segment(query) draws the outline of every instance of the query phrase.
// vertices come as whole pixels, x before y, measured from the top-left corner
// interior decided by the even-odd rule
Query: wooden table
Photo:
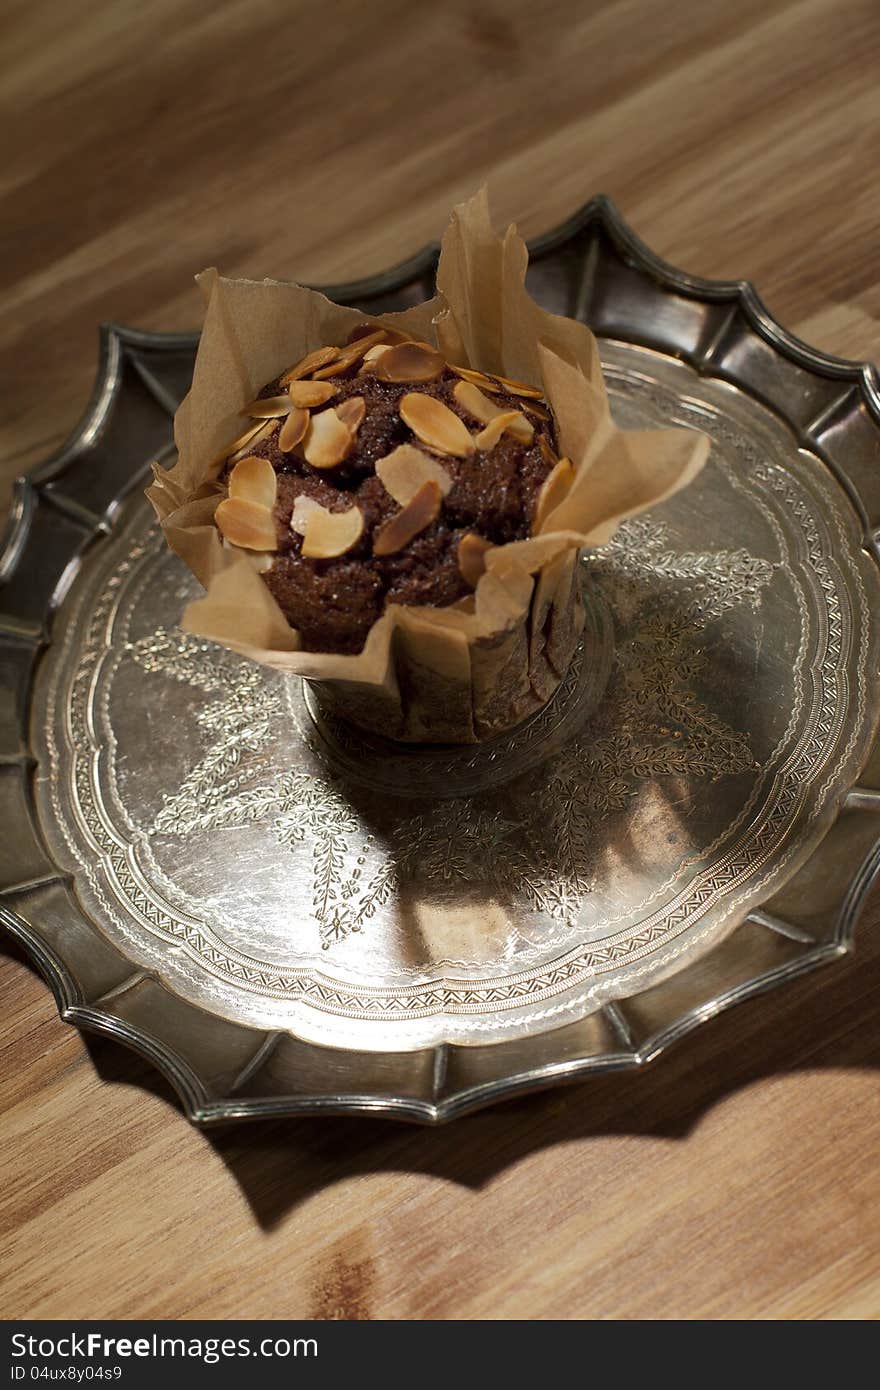
[[[704,276],[753,278],[771,309],[797,334],[828,351],[862,359],[880,355],[878,8],[875,0],[742,0],[737,4],[488,0],[415,6],[396,0],[310,4],[91,1],[76,8],[35,0],[8,8],[4,32],[6,132],[0,178],[3,298],[0,339],[4,410],[0,441],[3,486],[65,437],[89,397],[101,319],[156,329],[195,326],[199,313],[192,273],[215,261],[228,272],[333,281],[382,269],[440,233],[451,204],[489,177],[498,223],[514,219],[528,236],[554,226],[595,191],[610,192],[639,233],[666,259]],[[595,1318],[872,1317],[880,1314],[880,1126],[880,897],[864,915],[856,958],[718,1019],[645,1071],[519,1101],[435,1131],[364,1121],[261,1123],[204,1136],[186,1126],[165,1084],[134,1056],[61,1026],[48,991],[11,946],[0,957],[0,1316],[43,1317]]]

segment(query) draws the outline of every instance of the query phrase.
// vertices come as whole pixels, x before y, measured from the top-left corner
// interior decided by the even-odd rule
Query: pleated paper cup
[[[402,741],[467,744],[493,737],[515,726],[547,702],[563,678],[581,637],[583,613],[577,566],[578,551],[608,542],[621,521],[660,502],[687,484],[703,466],[709,449],[705,435],[683,428],[621,432],[612,421],[595,338],[585,325],[541,310],[524,288],[528,251],[512,226],[501,239],[492,232],[484,191],[455,210],[443,241],[435,299],[399,314],[378,316],[375,321],[437,345],[449,362],[539,386],[555,417],[559,452],[572,462],[567,485],[530,538],[490,549],[470,608],[388,606],[356,656],[307,651],[260,576],[254,554],[224,544],[213,518],[226,489],[217,481],[230,440],[241,433],[243,408],[270,381],[313,349],[343,342],[365,316],[293,283],[226,279],[211,269],[198,277],[208,305],[191,389],[174,419],[178,461],[171,470],[156,467],[149,495],[171,548],[185,561],[207,592],[184,611],[182,627],[274,669],[313,681],[321,702],[361,727]]]

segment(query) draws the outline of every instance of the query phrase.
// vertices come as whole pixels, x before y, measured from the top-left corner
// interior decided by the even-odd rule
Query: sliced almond
[[[295,499],[290,522],[290,529],[297,534],[305,536],[309,518],[316,510],[326,510],[314,499],[306,495],[300,495]]]
[[[281,387],[288,386],[290,382],[300,379],[309,375],[314,371],[336,360],[342,350],[337,347],[322,347],[309,353],[293,366],[285,371],[280,378]]]
[[[229,477],[229,498],[241,498],[270,510],[274,506],[277,492],[277,480],[274,468],[267,459],[251,455],[242,459],[236,464]]]
[[[508,411],[496,415],[475,437],[474,441],[477,449],[482,450],[489,450],[498,442],[504,433],[525,419],[520,411]]]
[[[545,480],[538,494],[532,528],[533,535],[538,533],[549,515],[566,497],[573,483],[575,474],[571,461],[567,458],[561,458],[554,467]]]
[[[309,511],[301,553],[306,558],[324,559],[337,557],[347,552],[360,540],[364,529],[364,518],[358,507],[354,506],[342,512],[332,512],[317,504],[315,509]]]
[[[543,391],[529,384],[506,378],[498,374],[493,374],[496,380],[504,390],[512,394],[539,400],[543,399]]]
[[[520,442],[530,444],[534,437],[534,427],[521,412],[505,410],[487,397],[471,382],[462,380],[454,387],[453,396],[462,409],[485,425],[490,425],[501,415],[507,420],[504,429]],[[491,444],[477,444],[481,448],[489,448]]]
[[[441,460],[449,461],[450,457],[450,453],[447,449],[439,448],[420,441],[420,446],[425,453]]]
[[[354,435],[365,417],[366,409],[366,404],[363,396],[353,396],[340,403],[335,409],[337,415],[350,431]]]
[[[522,406],[523,410],[543,421],[548,422],[552,419],[551,413],[543,404],[531,399],[523,399]]]
[[[493,548],[492,543],[475,533],[469,532],[461,538],[458,546],[457,555],[458,566],[463,578],[474,589],[485,570],[485,559],[487,551]]]
[[[369,350],[374,346],[386,344],[388,340],[388,330],[376,325],[372,332],[360,336],[342,349],[341,356],[351,361],[359,360]]]
[[[398,447],[376,463],[375,470],[386,491],[402,507],[408,504],[427,480],[435,481],[444,497],[448,494],[452,487],[453,479],[445,468],[414,446],[405,444]]]
[[[484,390],[497,393],[501,389],[495,380],[481,372],[449,363],[450,370],[463,379]]]
[[[394,343],[406,343],[410,341],[410,334],[403,334],[399,328],[386,328],[384,324],[368,324],[364,322],[353,329],[346,340],[346,347],[353,347],[361,339],[380,332],[386,347],[392,347]]]
[[[340,351],[337,360],[313,373],[314,380],[320,380],[338,375],[357,363],[370,348],[380,343],[385,335],[385,330],[379,329],[374,332],[357,339],[356,341]]]
[[[426,344],[413,341],[397,345],[384,352],[372,369],[377,379],[392,382],[425,382],[440,379],[446,366],[445,360],[440,352]]]
[[[522,412],[517,411],[509,421],[505,428],[508,433],[519,442],[525,445],[531,445],[534,439],[535,427]]]
[[[256,445],[268,438],[279,428],[279,418],[273,418],[260,423],[254,431],[250,433],[245,445],[229,455],[228,461],[234,463],[252,452]]]
[[[453,388],[453,397],[462,409],[482,424],[487,424],[499,414],[503,412],[501,407],[486,397],[476,384],[469,380],[462,380]]]
[[[248,558],[254,570],[259,574],[263,574],[271,570],[275,562],[274,556],[265,552],[252,552],[245,558]]]
[[[291,398],[286,394],[278,395],[261,399],[256,399],[243,408],[243,413],[257,419],[267,419],[280,417],[285,415],[291,410]]]
[[[363,338],[370,335],[376,331],[379,325],[365,321],[353,327],[346,341],[346,346],[351,346]]]
[[[391,344],[377,344],[369,349],[364,355],[362,371],[384,354],[391,350]]]
[[[256,436],[265,429],[265,424],[261,422],[249,424],[248,428],[226,446],[223,451],[213,458],[209,467],[213,469],[241,451],[245,446],[249,446]]]
[[[337,388],[331,382],[304,380],[295,380],[290,383],[288,390],[289,397],[294,407],[303,408],[311,408],[325,404],[335,393]]]
[[[271,512],[265,507],[241,497],[230,497],[219,504],[215,513],[215,521],[224,537],[232,544],[246,549],[260,551],[275,551],[277,543],[275,524]]]
[[[352,345],[361,339],[377,331],[381,330],[384,336],[384,342],[389,346],[410,340],[410,336],[399,330],[387,326],[364,322],[351,331],[346,345]]]
[[[332,468],[342,462],[349,452],[354,441],[353,433],[338,415],[332,406],[320,413],[311,417],[305,434],[304,453],[306,460],[316,468]]]
[[[539,447],[544,458],[552,468],[560,461],[553,449],[549,439],[545,434],[541,434],[539,438]]]
[[[459,457],[467,457],[474,452],[474,443],[467,429],[459,417],[442,402],[432,397],[414,392],[408,392],[402,397],[398,406],[400,416],[422,442],[447,454]]]
[[[304,438],[309,427],[310,419],[309,412],[303,408],[293,407],[281,428],[278,439],[278,447],[285,452],[291,452]]]
[[[334,361],[313,374],[313,379],[318,380],[323,380],[340,375],[349,369],[352,364],[351,360],[339,357]]]
[[[429,478],[416,492],[405,507],[379,529],[374,535],[373,551],[378,557],[398,553],[417,535],[436,520],[442,505],[442,493],[437,483]]]

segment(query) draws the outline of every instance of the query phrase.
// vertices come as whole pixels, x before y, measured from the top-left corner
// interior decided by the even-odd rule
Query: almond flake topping
[[[443,466],[414,446],[405,444],[399,446],[376,463],[375,470],[386,491],[402,507],[408,504],[427,480],[435,481],[444,497],[450,492],[453,482],[452,477]]]
[[[501,415],[507,420],[503,430],[508,432],[521,443],[530,444],[534,437],[534,427],[521,412],[505,410],[487,397],[471,382],[462,380],[454,387],[453,394],[456,401],[467,413],[488,427]],[[494,439],[490,436],[491,443],[478,443],[477,447],[487,449],[500,438],[500,434]]]
[[[545,434],[539,435],[539,445],[542,455],[546,461],[552,468],[559,462],[559,458],[554,451],[550,442]]]
[[[303,537],[306,533],[309,516],[317,509],[324,510],[316,500],[305,494],[301,494],[294,501],[290,523],[290,530]]]
[[[268,460],[250,455],[241,459],[235,466],[229,476],[229,497],[243,499],[270,510],[275,504],[277,489],[277,480],[274,468]]]
[[[258,443],[268,438],[279,428],[280,422],[279,418],[272,418],[258,424],[255,430],[249,432],[247,440],[244,446],[230,453],[228,457],[228,462],[234,463],[252,452]]]
[[[394,554],[400,551],[416,536],[436,520],[442,505],[442,493],[436,481],[428,480],[418,490],[405,507],[387,522],[375,533],[373,541],[373,553],[378,556]]]
[[[446,454],[465,458],[474,452],[474,442],[461,419],[444,404],[435,398],[410,391],[401,398],[398,408],[401,417],[423,443]]]
[[[306,377],[316,370],[334,361],[340,355],[341,349],[336,347],[323,347],[309,353],[293,366],[285,371],[280,378],[280,383],[282,387],[288,386],[290,382]]]
[[[383,355],[391,350],[391,344],[377,344],[369,349],[364,355],[362,371],[366,370],[368,366],[377,360]]]
[[[311,417],[304,438],[304,455],[307,461],[317,468],[332,468],[342,462],[350,451],[354,441],[354,434],[331,406],[320,413]]]
[[[440,379],[445,368],[445,360],[440,352],[426,344],[413,341],[393,346],[383,353],[373,367],[374,374],[378,379],[391,382],[424,382]]]
[[[457,555],[458,566],[463,578],[474,589],[485,570],[485,559],[487,551],[493,548],[492,543],[475,533],[469,532],[461,538],[458,546]]]
[[[451,371],[466,381],[486,391],[497,392],[501,389],[496,380],[481,372],[453,364],[449,364]]]
[[[505,428],[506,432],[519,442],[525,445],[529,445],[534,441],[535,427],[522,412],[514,412],[513,418],[509,420]]]
[[[288,414],[292,407],[291,398],[285,394],[261,399],[256,399],[243,408],[242,413],[249,415],[253,418],[260,419],[267,419],[280,417]]]
[[[291,452],[304,437],[308,428],[310,420],[309,411],[293,406],[279,433],[278,444],[280,449],[285,452]]]
[[[385,337],[385,330],[380,328],[374,332],[360,337],[346,347],[338,350],[338,357],[336,361],[314,372],[313,376],[315,380],[319,380],[338,375],[361,360],[365,353],[372,347],[382,342]]]
[[[410,340],[410,336],[399,330],[394,328],[373,323],[365,322],[356,326],[349,335],[346,346],[352,346],[361,339],[381,329],[384,336],[385,344],[389,346]]]
[[[212,461],[210,467],[214,468],[223,463],[253,441],[256,435],[260,434],[265,428],[265,424],[258,421],[255,425],[252,421],[245,430],[225,447]]]
[[[295,380],[290,383],[288,390],[289,397],[294,407],[307,409],[325,404],[335,393],[337,388],[331,382],[303,380]]]
[[[504,390],[511,394],[539,400],[543,399],[543,393],[541,389],[534,387],[529,384],[506,378],[498,374],[493,374],[496,380]]]
[[[255,551],[275,551],[277,543],[275,525],[272,514],[266,507],[239,496],[226,498],[218,506],[215,513],[216,524],[228,542],[236,546]]]
[[[475,419],[485,425],[498,415],[504,412],[497,404],[487,398],[474,382],[467,380],[462,380],[453,388],[453,396],[459,406]]]
[[[523,398],[522,409],[532,415],[543,421],[548,422],[551,420],[551,413],[543,404],[531,399],[527,399]]]
[[[306,558],[323,559],[337,557],[347,552],[360,540],[364,529],[364,517],[357,506],[338,512],[331,512],[316,502],[299,516],[304,530],[304,537],[301,554]],[[297,503],[308,499],[297,499]]]
[[[366,409],[366,404],[363,396],[353,396],[340,403],[335,409],[337,415],[353,435],[356,432],[365,417]]]
[[[492,449],[506,431],[514,434],[514,428],[522,433],[522,426],[528,424],[521,412],[517,411],[509,411],[495,415],[491,421],[477,434],[474,441],[477,449],[486,450]],[[529,426],[532,434],[534,430]]]

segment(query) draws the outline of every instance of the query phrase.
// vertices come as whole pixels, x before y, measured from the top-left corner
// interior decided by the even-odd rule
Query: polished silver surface
[[[36,956],[70,1021],[112,1033],[150,1055],[175,1082],[192,1118],[206,1122],[250,1114],[362,1110],[436,1121],[513,1091],[611,1066],[636,1065],[721,1007],[842,952],[878,862],[878,795],[872,750],[878,708],[877,643],[880,400],[873,371],[813,354],[771,322],[750,287],[701,284],[661,266],[630,234],[603,199],[533,251],[532,290],[550,307],[583,315],[599,333],[614,411],[622,426],[690,423],[711,435],[711,460],[697,484],[582,561],[590,640],[552,704],[512,735],[479,749],[402,750],[330,719],[301,686],[175,630],[194,582],[160,541],[139,492],[145,462],[169,448],[169,416],[186,387],[194,340],[107,331],[103,374],[88,419],[66,450],[21,486],[2,562],[3,792],[13,834],[0,854],[0,919]],[[430,288],[431,253],[371,285],[337,287],[336,296],[375,308],[420,298]]]

